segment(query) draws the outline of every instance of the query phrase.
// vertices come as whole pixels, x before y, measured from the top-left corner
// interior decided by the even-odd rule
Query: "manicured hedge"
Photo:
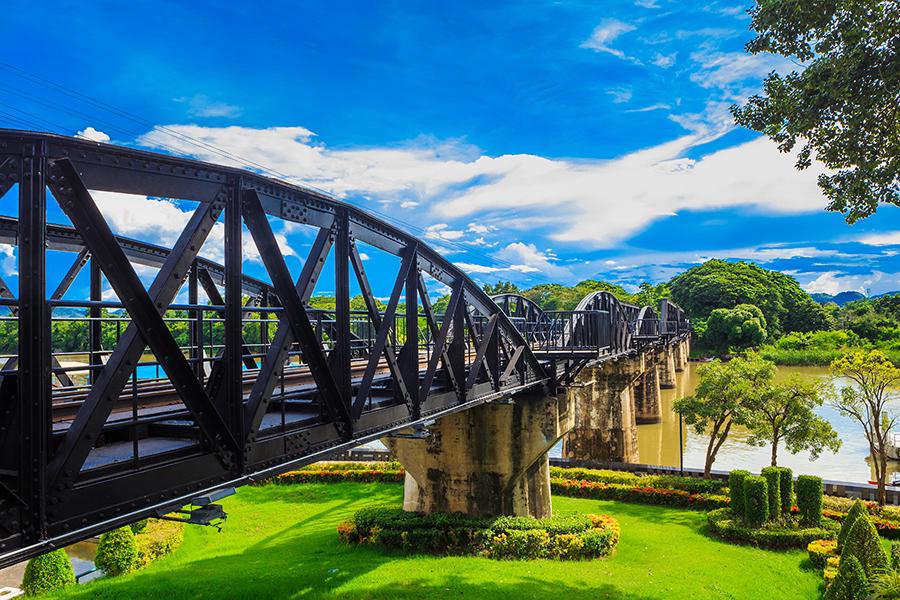
[[[143,530],[135,538],[137,549],[137,564],[139,568],[145,566],[158,559],[173,552],[183,543],[185,523],[156,519],[149,519]]]
[[[368,470],[356,469],[339,470],[335,469],[314,470],[309,468],[285,473],[275,477],[272,481],[277,484],[320,483],[335,483],[347,481],[352,482],[369,483],[373,482],[388,483],[404,482],[405,472],[401,470],[373,469]]]
[[[393,508],[369,508],[358,511],[351,520],[338,525],[338,533],[341,540],[347,543],[376,545],[388,549],[411,553],[478,555],[499,559],[520,559],[551,558],[567,560],[596,558],[609,555],[617,545],[620,529],[614,518],[604,515],[568,516],[539,519],[528,517],[477,518],[457,513],[439,513],[425,514],[408,512]]]
[[[803,548],[809,546],[810,542],[823,539],[835,539],[839,528],[837,523],[824,520],[821,527],[803,527],[793,528],[771,525],[760,527],[747,527],[740,519],[736,519],[729,509],[718,509],[708,513],[708,523],[712,533],[726,540],[772,549]]]
[[[842,561],[851,556],[857,559],[868,577],[870,577],[889,568],[889,558],[881,542],[878,534],[874,526],[866,515],[860,515],[853,523],[841,547],[840,553]]]
[[[863,600],[868,598],[868,580],[863,568],[858,560],[852,556],[842,558],[837,575],[828,587],[824,597],[825,600]]]
[[[793,505],[794,487],[793,473],[791,469],[786,467],[778,467],[779,473],[779,481],[781,505],[781,512],[784,514],[790,513]]]
[[[693,493],[722,494],[728,485],[724,481],[674,475],[646,475],[620,471],[579,468],[550,467],[550,478],[561,479],[580,480],[604,483],[630,485],[634,487],[640,487],[662,489],[674,489]]]
[[[797,479],[796,489],[797,503],[800,515],[800,521],[803,526],[812,527],[818,526],[821,519],[822,513],[824,489],[822,479],[818,477],[806,475],[800,475]]]
[[[709,510],[728,506],[729,500],[727,496],[711,494],[693,494],[682,490],[635,487],[619,484],[610,484],[580,480],[551,479],[551,493],[567,496],[605,500],[609,500],[667,506],[676,506],[700,510]]]
[[[36,557],[29,560],[26,566],[22,584],[22,588],[27,596],[33,596],[61,589],[76,583],[75,575],[69,558],[64,549],[60,548]]]
[[[751,527],[760,527],[769,519],[769,512],[768,485],[765,478],[755,476],[745,477],[743,482],[744,498],[744,520],[747,525]]]
[[[770,466],[762,469],[761,474],[766,481],[767,485],[768,511],[769,518],[775,519],[781,514],[781,496],[780,491],[781,489],[780,472],[779,468]]]
[[[850,508],[846,515],[841,520],[841,529],[837,539],[837,547],[839,552],[843,545],[851,528],[857,519],[861,516],[867,515],[868,512],[861,500],[857,500]]]
[[[134,534],[130,527],[125,526],[103,534],[100,538],[94,562],[108,577],[133,572],[138,566],[138,552]]]
[[[744,492],[743,483],[745,479],[751,475],[747,470],[734,470],[729,473],[728,482],[731,508],[735,515],[743,517],[745,511]]]

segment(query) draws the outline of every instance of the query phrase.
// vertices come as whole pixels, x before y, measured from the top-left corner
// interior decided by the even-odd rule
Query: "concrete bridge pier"
[[[548,452],[571,427],[571,413],[567,397],[552,397],[540,392],[518,395],[513,402],[494,402],[440,418],[429,430],[430,435],[422,439],[389,437],[382,440],[405,468],[404,510],[420,512],[461,512],[472,515],[530,515],[538,518],[551,516]]]
[[[585,367],[568,390],[573,405],[572,409],[575,413],[573,430],[563,438],[563,456],[579,460],[603,460],[627,462],[638,462],[638,452],[634,389],[645,370],[643,355]],[[644,390],[654,389],[648,385]]]
[[[676,364],[674,347],[666,345],[658,353],[656,360],[660,388],[665,389],[674,389],[676,386]]]
[[[637,424],[659,423],[662,419],[659,375],[655,352],[646,356],[643,371],[633,389],[635,412],[635,419]]]

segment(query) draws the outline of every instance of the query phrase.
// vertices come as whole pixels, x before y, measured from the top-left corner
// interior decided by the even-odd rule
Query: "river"
[[[806,451],[792,456],[783,445],[779,448],[778,465],[792,468],[796,474],[814,474],[826,479],[859,482],[864,482],[874,478],[868,459],[868,446],[859,422],[842,416],[827,403],[816,412],[831,423],[842,441],[841,450],[836,454],[826,451],[814,462]],[[698,363],[689,363],[688,368],[677,376],[677,388],[662,391],[662,404],[663,420],[660,424],[638,425],[639,458],[641,463],[674,466],[679,466],[679,418],[672,410],[673,400],[693,393],[698,382]],[[755,447],[746,444],[747,431],[737,426],[719,451],[713,468],[717,470],[745,469],[755,472],[770,464],[771,446]],[[684,467],[703,468],[708,438],[684,427]],[[825,382],[832,380],[826,367],[778,367],[777,378],[782,379],[797,374]],[[891,461],[887,470],[900,473],[900,462]],[[836,386],[847,385],[847,381],[836,380]]]

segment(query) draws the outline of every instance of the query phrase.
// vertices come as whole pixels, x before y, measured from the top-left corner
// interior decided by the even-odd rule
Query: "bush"
[[[731,509],[735,515],[743,517],[744,513],[744,496],[743,483],[745,479],[751,475],[747,470],[734,470],[729,473],[728,479],[728,483]]]
[[[781,511],[784,515],[790,513],[793,503],[793,497],[794,493],[793,484],[793,474],[791,469],[786,467],[779,467],[780,499],[781,497]]]
[[[890,558],[891,568],[896,571],[900,571],[900,543],[896,542],[892,542],[890,548]]]
[[[59,548],[29,560],[26,566],[22,583],[22,588],[26,595],[33,596],[61,589],[76,583],[75,574],[69,558],[64,549]]]
[[[812,564],[818,568],[822,569],[826,568],[829,557],[837,556],[837,542],[834,540],[827,540],[821,539],[810,542],[807,547],[809,558]]]
[[[682,507],[700,510],[709,510],[729,506],[729,500],[727,496],[702,493],[690,493],[682,490],[636,487],[620,484],[608,484],[599,482],[555,479],[551,479],[551,489],[552,493],[561,495],[602,500],[612,500],[645,504]]]
[[[763,548],[777,549],[798,548],[808,547],[810,543],[819,540],[835,538],[839,527],[837,523],[829,521],[823,522],[822,526],[809,528],[780,526],[773,523],[768,523],[762,527],[748,527],[728,509],[719,509],[709,512],[707,516],[710,531],[717,536],[730,541],[748,544]]]
[[[770,518],[775,519],[781,512],[781,496],[780,492],[781,486],[781,477],[779,468],[770,466],[762,469],[761,474],[767,483],[768,513]]]
[[[135,536],[135,541],[137,549],[137,567],[144,567],[155,560],[171,553],[182,544],[184,537],[184,523],[157,519],[148,519],[142,532]]]
[[[822,516],[823,492],[823,486],[822,479],[818,477],[806,475],[800,475],[797,479],[796,490],[797,500],[797,504],[799,511],[801,524],[808,527],[818,526]]]
[[[759,527],[768,520],[769,512],[768,487],[766,479],[762,477],[750,476],[745,478],[743,482],[744,498],[744,519],[748,526],[753,527]]]
[[[844,543],[851,528],[857,519],[861,516],[869,515],[867,509],[861,500],[856,500],[851,506],[848,512],[841,520],[841,529],[837,539],[837,546],[839,553]]]
[[[860,515],[852,525],[841,549],[842,561],[849,557],[853,557],[857,559],[865,572],[867,577],[871,577],[877,573],[886,570],[889,565],[888,557],[881,543],[878,533],[867,515]]]
[[[620,471],[577,468],[550,467],[550,477],[556,479],[584,481],[612,484],[628,485],[634,487],[647,487],[659,489],[671,489],[685,491],[691,493],[720,493],[726,488],[726,483],[722,481],[675,475],[644,475]]]
[[[116,576],[134,571],[138,566],[138,551],[134,534],[130,527],[126,526],[106,533],[101,536],[94,561],[97,566],[102,569],[107,576]]]
[[[867,577],[861,565],[854,557],[850,556],[842,558],[841,563],[836,576],[826,591],[825,600],[863,600],[868,597],[868,584]]]
[[[351,520],[338,524],[338,537],[345,543],[376,544],[389,549],[435,554],[457,554],[482,555],[499,559],[523,559],[546,558],[569,559],[594,558],[607,555],[613,551],[619,539],[619,527],[614,518],[605,515],[559,516],[546,519],[535,519],[531,517],[513,517],[479,518],[457,513],[439,513],[425,514],[405,512],[401,509],[375,507],[359,510]]]

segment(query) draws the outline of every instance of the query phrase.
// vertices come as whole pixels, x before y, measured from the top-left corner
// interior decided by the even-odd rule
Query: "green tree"
[[[814,156],[831,171],[819,176],[819,184],[829,200],[828,210],[843,212],[849,224],[873,214],[881,203],[900,204],[900,111],[897,106],[900,95],[900,4],[882,0],[757,0],[757,6],[751,10],[752,28],[758,35],[747,46],[748,52],[779,54],[797,63],[800,68],[784,76],[771,72],[765,80],[763,93],[750,98],[744,106],[731,108],[735,119],[740,124],[765,134],[778,144],[780,151],[787,152],[802,143],[796,165],[799,170],[809,167]]]
[[[727,438],[733,425],[747,423],[750,417],[749,406],[755,402],[759,387],[774,377],[774,364],[753,355],[747,358],[739,357],[723,363],[717,359],[700,367],[698,371],[700,379],[694,395],[675,400],[675,410],[683,416],[685,423],[699,434],[709,436],[705,459],[704,476],[709,478],[717,453]]]
[[[885,485],[887,470],[889,436],[896,423],[896,414],[891,415],[888,410],[890,404],[899,397],[897,387],[900,383],[900,370],[879,350],[864,351],[854,350],[833,361],[830,367],[832,374],[851,380],[854,385],[843,386],[833,401],[833,405],[842,415],[855,419],[862,427],[870,449],[878,487],[878,501],[882,506],[886,502]]]
[[[495,284],[484,284],[483,289],[485,293],[491,296],[504,293],[518,294],[521,290],[517,285],[509,281],[499,281]]]
[[[767,330],[771,337],[779,337],[782,333],[790,331],[811,331],[827,328],[829,321],[823,307],[814,301],[799,285],[796,280],[782,273],[767,270],[751,264],[742,262],[728,262],[714,259],[686,271],[674,277],[669,284],[672,295],[671,299],[684,309],[692,321],[706,320],[716,308],[733,308],[740,304],[751,304],[757,306],[765,317]]]
[[[783,442],[792,455],[804,450],[809,450],[811,459],[816,460],[825,449],[836,453],[840,448],[841,441],[829,422],[816,414],[816,409],[822,405],[826,398],[820,383],[802,377],[793,377],[785,382],[765,382],[750,405],[750,414],[747,424],[751,434],[747,441],[750,445],[759,446],[771,445],[771,466],[777,466],[779,445]]]
[[[76,583],[75,573],[65,549],[60,548],[38,556],[28,561],[24,573],[22,585],[23,590],[27,596],[34,596],[61,589]]]
[[[751,304],[740,304],[732,308],[722,308],[714,309],[707,320],[703,340],[721,356],[730,352],[740,351],[759,346],[767,338],[766,321],[764,316],[759,308]]]

